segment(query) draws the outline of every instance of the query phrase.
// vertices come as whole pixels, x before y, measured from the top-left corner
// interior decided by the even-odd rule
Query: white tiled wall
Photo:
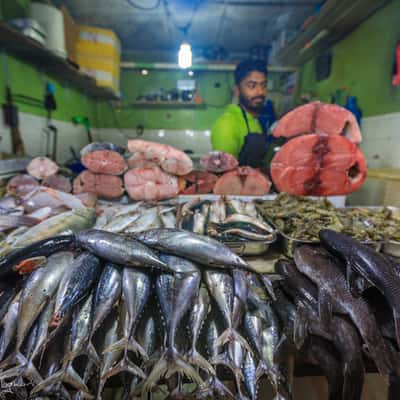
[[[20,112],[19,117],[20,126],[19,127],[27,154],[31,156],[46,155],[46,149],[47,137],[43,129],[46,127],[46,118]],[[62,163],[72,158],[69,148],[72,147],[78,152],[88,141],[86,132],[83,126],[55,120],[51,123],[58,128],[57,162]],[[11,153],[11,143],[10,128],[3,125],[2,118],[0,118],[0,152]]]

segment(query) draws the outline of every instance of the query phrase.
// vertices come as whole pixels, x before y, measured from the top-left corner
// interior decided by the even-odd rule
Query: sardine
[[[393,312],[396,330],[397,343],[400,347],[400,305],[398,300],[400,296],[400,277],[386,258],[367,245],[363,245],[354,239],[331,230],[321,230],[320,237],[322,243],[335,253],[340,255],[346,262],[347,266],[347,277],[349,282],[351,271],[354,270],[368,281],[372,285],[378,288],[385,297],[392,308]]]
[[[256,364],[254,359],[252,355],[248,352],[246,352],[242,368],[244,377],[244,382],[246,390],[249,396],[250,400],[257,400],[257,396],[256,373]]]
[[[154,267],[171,273],[171,271],[164,262],[161,261],[155,253],[139,241],[120,235],[98,230],[90,230],[81,232],[76,235],[76,241],[80,246],[102,258],[119,265],[137,267]]]
[[[376,363],[378,368],[381,373],[387,373],[391,370],[392,366],[387,353],[383,339],[378,329],[375,319],[366,303],[360,298],[356,299],[351,294],[344,276],[339,269],[322,249],[305,246],[295,248],[294,257],[297,268],[311,279],[318,287],[319,291],[318,296],[320,315],[324,320],[328,320],[332,310],[339,313],[346,314],[350,317],[357,327],[368,349],[369,353]],[[328,313],[328,317],[323,316]]]
[[[75,259],[70,267],[71,273],[63,275],[65,279],[61,280],[59,289],[57,295],[55,308],[50,326],[58,326],[63,317],[87,295],[97,281],[101,273],[102,267],[99,259],[91,253],[84,252]]]
[[[175,229],[165,229],[150,230],[135,235],[135,238],[146,245],[167,253],[176,255],[210,267],[237,268],[252,270],[252,267],[247,264],[244,260],[234,253],[226,246],[214,239],[183,230]]]
[[[175,269],[175,275],[162,274],[157,277],[156,284],[156,289],[166,327],[167,340],[166,341],[167,347],[164,353],[152,370],[143,386],[142,393],[149,393],[160,377],[165,375],[167,379],[175,373],[184,375],[197,384],[201,385],[203,381],[200,376],[193,367],[186,362],[184,358],[180,355],[175,342],[178,327],[182,319],[192,306],[199,290],[201,275],[197,267],[191,262],[174,256],[162,255],[161,257],[170,267]]]
[[[116,301],[120,298],[122,286],[122,277],[117,267],[111,263],[106,263],[101,274],[95,293],[93,310],[93,320],[91,332],[91,338],[100,326],[111,310]]]

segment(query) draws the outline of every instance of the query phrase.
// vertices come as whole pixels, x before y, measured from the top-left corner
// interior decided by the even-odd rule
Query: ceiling
[[[253,47],[265,48],[278,38],[282,31],[292,32],[298,29],[308,16],[312,14],[315,7],[322,0],[291,0],[271,1],[259,0],[249,1],[227,0],[68,0],[54,0],[57,5],[65,4],[77,22],[113,29],[121,39],[123,50],[128,53],[141,54],[141,58],[164,60],[171,54],[175,55],[180,44],[186,37],[193,47],[195,60],[204,57],[213,59],[218,58],[230,60],[239,55],[248,54]],[[228,52],[216,54],[210,50],[221,46]]]

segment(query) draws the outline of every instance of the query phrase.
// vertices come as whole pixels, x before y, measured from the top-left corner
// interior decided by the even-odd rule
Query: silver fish
[[[168,272],[171,272],[165,263],[160,260],[154,252],[140,242],[130,238],[108,232],[96,230],[80,231],[76,236],[76,240],[78,244],[87,250],[107,260],[120,265],[136,267],[155,267]]]
[[[10,344],[14,338],[17,330],[19,304],[21,296],[21,291],[14,296],[14,298],[9,307],[7,312],[1,322],[2,327],[3,329],[0,341],[0,360],[2,360]]]

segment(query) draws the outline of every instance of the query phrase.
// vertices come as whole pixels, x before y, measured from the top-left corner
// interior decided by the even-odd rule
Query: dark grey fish
[[[21,291],[14,296],[11,302],[7,312],[3,318],[1,322],[2,330],[0,341],[0,360],[2,360],[8,348],[15,337],[17,331],[17,327],[19,314],[19,304],[21,296]],[[2,362],[3,368],[4,366]]]
[[[111,310],[116,301],[120,298],[122,289],[122,277],[117,267],[111,263],[106,263],[101,274],[95,293],[93,310],[93,321],[91,335],[92,336],[100,326]]]
[[[57,326],[65,315],[87,295],[97,281],[101,273],[102,267],[99,258],[88,252],[84,252],[77,257],[71,266],[71,272],[67,277],[66,281],[60,282],[65,286],[61,288],[64,294],[56,300],[56,305],[51,322],[51,326]]]
[[[138,241],[119,234],[98,230],[87,230],[79,232],[76,236],[76,240],[78,245],[102,258],[125,267],[154,267],[167,272],[171,272],[165,263],[161,261],[153,251]]]
[[[387,353],[383,338],[377,326],[376,321],[368,306],[362,298],[354,298],[350,292],[345,277],[329,256],[322,249],[309,246],[303,246],[295,248],[294,257],[297,268],[311,279],[318,287],[318,296],[320,315],[322,316],[326,313],[331,316],[332,311],[343,314],[347,314],[357,327],[368,349],[368,352],[375,362],[378,368],[381,373],[387,373],[391,370],[392,366]],[[329,316],[324,318],[325,320],[329,319]]]
[[[183,318],[192,306],[197,296],[200,285],[201,275],[196,265],[185,259],[173,256],[162,255],[161,257],[168,265],[171,269],[175,268],[175,275],[162,274],[157,277],[156,284],[156,289],[162,313],[166,326],[166,350],[152,370],[143,386],[142,393],[149,393],[160,377],[165,375],[167,379],[176,373],[187,376],[191,381],[201,385],[203,381],[198,373],[192,366],[188,364],[182,355],[178,351],[175,340],[179,326]]]
[[[252,267],[247,264],[244,260],[234,253],[225,245],[210,237],[197,234],[185,230],[164,228],[162,229],[152,229],[136,234],[135,238],[146,245],[169,254],[173,254],[210,267],[219,267],[228,269],[237,268],[252,270]]]
[[[326,377],[328,382],[328,400],[337,400],[342,399],[343,387],[343,378],[341,365],[330,342],[326,341],[320,337],[310,336],[309,340],[303,348],[301,353],[305,360],[310,363],[319,366]]]
[[[393,312],[396,330],[397,343],[400,347],[400,304],[398,300],[400,296],[400,277],[389,260],[369,246],[360,243],[354,239],[331,230],[321,230],[319,235],[322,242],[327,248],[340,256],[346,261],[348,272],[348,279],[352,270],[356,271],[368,282],[379,289],[385,297],[392,308]]]
[[[92,142],[82,148],[80,152],[81,157],[89,153],[96,151],[104,150],[108,150],[116,152],[122,155],[125,153],[125,149],[122,147],[110,142]]]

